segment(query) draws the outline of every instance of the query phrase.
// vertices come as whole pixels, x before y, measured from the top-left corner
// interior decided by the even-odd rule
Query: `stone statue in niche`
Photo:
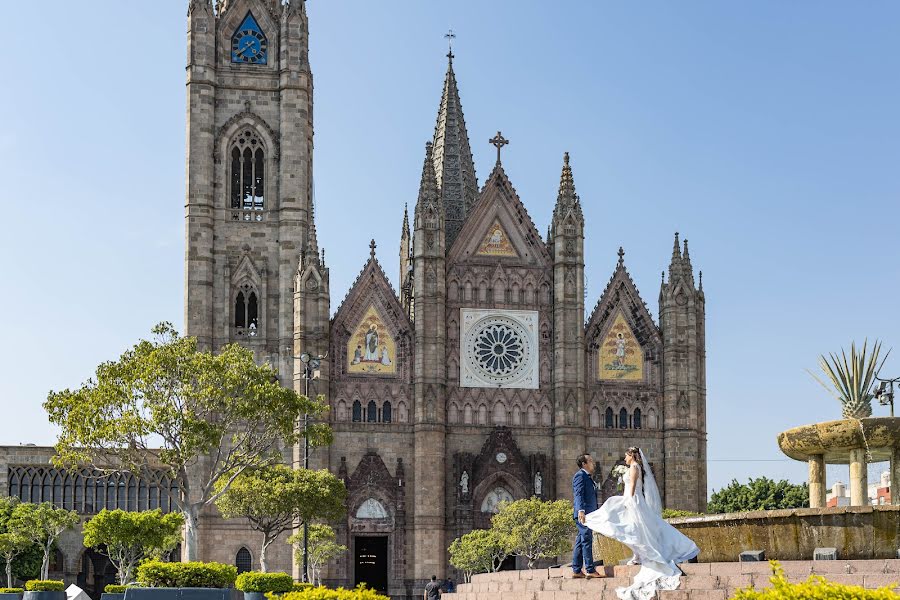
[[[462,495],[467,495],[469,491],[468,483],[469,481],[469,476],[467,471],[463,471],[461,476],[459,485],[460,485]]]
[[[536,496],[542,496],[542,477],[541,472],[537,471],[534,477],[534,492]]]

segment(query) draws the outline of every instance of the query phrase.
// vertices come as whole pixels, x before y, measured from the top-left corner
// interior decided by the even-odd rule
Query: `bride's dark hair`
[[[630,456],[640,465],[640,469],[642,486],[642,495],[644,492],[644,487],[645,467],[642,462],[640,448],[633,446],[626,449],[626,455]]]

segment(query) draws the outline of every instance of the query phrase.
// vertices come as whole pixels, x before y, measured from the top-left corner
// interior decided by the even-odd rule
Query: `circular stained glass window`
[[[470,365],[478,374],[480,378],[490,383],[501,385],[517,378],[529,363],[531,351],[527,333],[524,327],[514,319],[501,316],[493,316],[482,319],[470,329],[467,336],[467,357]]]

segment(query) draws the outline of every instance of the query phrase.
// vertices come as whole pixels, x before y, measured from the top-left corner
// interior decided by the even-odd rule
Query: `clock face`
[[[502,464],[506,462],[507,458],[507,455],[503,452],[499,452],[495,457],[498,463]]]
[[[232,63],[247,64],[267,64],[268,40],[253,15],[249,12],[232,36],[231,57]]]

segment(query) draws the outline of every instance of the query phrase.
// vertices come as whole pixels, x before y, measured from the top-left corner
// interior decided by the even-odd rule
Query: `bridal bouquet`
[[[625,465],[616,465],[611,471],[610,475],[616,479],[617,483],[617,490],[620,491],[624,490],[624,476],[628,471],[628,467]]]

